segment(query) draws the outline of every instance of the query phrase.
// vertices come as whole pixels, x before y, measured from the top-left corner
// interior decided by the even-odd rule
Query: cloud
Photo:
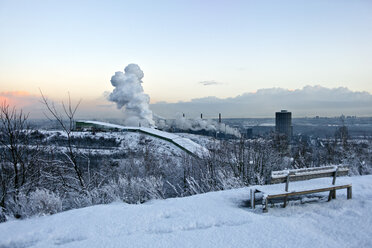
[[[208,97],[193,99],[189,102],[167,103],[157,103],[151,105],[151,109],[158,114],[169,118],[174,117],[174,113],[179,112],[186,113],[189,117],[194,117],[203,113],[204,116],[217,118],[219,112],[226,117],[273,117],[275,112],[284,109],[292,111],[294,116],[335,116],[343,114],[347,115],[368,116],[372,116],[372,96],[369,92],[352,91],[345,87],[331,88],[323,87],[319,85],[313,86],[306,86],[301,89],[290,90],[281,88],[274,88],[260,89],[253,93],[245,93],[235,97],[227,98]]]
[[[13,107],[18,111],[22,110],[24,114],[29,114],[29,119],[36,118],[42,118],[44,117],[43,112],[43,107],[40,101],[40,96],[31,94],[31,93],[24,91],[10,91],[6,92],[0,92],[0,103],[3,104],[3,103],[8,104],[12,109]]]
[[[215,85],[219,85],[223,83],[219,82],[217,82],[213,80],[209,80],[211,81],[202,81],[198,83],[201,84],[205,86]]]
[[[24,91],[12,91],[8,92],[0,92],[0,102],[1,104],[5,102],[7,104],[11,107],[14,107],[18,110],[22,110],[24,113],[29,114],[29,119],[36,119],[45,118],[45,114],[49,114],[47,110],[41,101],[41,97],[38,95],[34,95],[28,92]],[[121,113],[117,111],[114,104],[108,102],[103,96],[97,99],[83,99],[78,109],[76,114],[76,118],[97,118],[101,119],[108,118],[114,118],[119,117]],[[61,107],[61,101],[67,102],[67,96],[63,98],[58,100],[54,99],[49,99],[55,103],[57,109],[63,114],[63,110]],[[72,96],[73,105],[80,99]]]
[[[116,105],[113,104],[96,104],[96,107],[99,108],[111,108]]]
[[[274,88],[260,89],[253,93],[244,93],[235,97],[225,98],[220,98],[213,96],[192,99],[191,101],[174,103],[158,102],[150,105],[150,109],[156,114],[168,118],[175,118],[178,113],[185,113],[187,118],[199,118],[201,112],[205,118],[218,118],[218,113],[222,113],[222,117],[274,117],[274,113],[282,109],[286,109],[292,112],[294,117],[313,116],[338,116],[342,114],[347,115],[368,116],[372,116],[372,95],[364,91],[352,91],[346,87],[328,88],[316,85],[314,86],[306,86],[300,89],[291,90],[280,88]],[[13,91],[11,92],[0,92],[0,102],[4,101],[18,109],[22,108],[24,112],[30,113],[30,118],[44,118],[45,107],[40,102],[40,96],[31,94],[24,91]],[[76,118],[91,119],[123,118],[121,112],[103,96],[98,99],[83,99],[81,104],[77,112]],[[55,101],[56,105],[60,105],[60,101]],[[73,101],[79,98],[72,96]]]
[[[37,96],[33,95],[28,92],[24,91],[12,91],[8,92],[0,92],[0,101],[1,103],[5,102],[5,103],[18,108],[28,107],[26,106],[34,105],[39,99]]]

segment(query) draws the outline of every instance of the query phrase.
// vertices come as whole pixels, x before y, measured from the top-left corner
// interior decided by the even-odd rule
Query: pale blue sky
[[[321,85],[329,88],[344,86],[354,91],[372,91],[372,1],[230,1],[40,1],[0,0],[0,92],[22,90],[37,95],[39,86],[47,94],[55,98],[64,96],[67,91],[88,100],[102,98],[103,91],[111,91],[112,87],[109,81],[114,72],[121,70],[129,63],[137,63],[145,73],[143,85],[146,93],[150,95],[152,102],[163,101],[174,102],[209,96],[230,97],[264,88],[278,87],[297,89],[307,85]],[[201,81],[215,81],[220,84],[204,86]]]

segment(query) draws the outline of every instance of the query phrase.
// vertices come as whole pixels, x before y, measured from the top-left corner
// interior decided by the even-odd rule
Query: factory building
[[[282,134],[286,135],[289,140],[292,138],[293,131],[292,120],[292,114],[286,110],[281,110],[281,112],[276,112],[275,119],[275,129],[276,133]]]

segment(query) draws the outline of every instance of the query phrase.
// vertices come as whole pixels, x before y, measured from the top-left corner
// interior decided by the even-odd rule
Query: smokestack
[[[219,123],[221,123],[221,113],[219,113]]]
[[[203,119],[203,114],[201,112],[200,118]]]

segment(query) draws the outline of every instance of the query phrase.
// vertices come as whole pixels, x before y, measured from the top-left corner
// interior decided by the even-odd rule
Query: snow
[[[152,128],[140,127],[139,130],[144,132],[147,133],[169,139],[175,139],[180,137],[176,135],[171,133],[162,131]]]
[[[353,182],[353,200],[346,200],[346,190],[338,190],[336,199],[328,203],[324,200],[303,204],[292,202],[286,208],[276,207],[270,209],[268,213],[262,213],[260,206],[254,210],[244,206],[244,202],[248,200],[250,188],[244,188],[218,192],[214,192],[188,197],[153,201],[140,205],[130,205],[122,203],[116,203],[108,205],[102,205],[73,210],[49,216],[37,217],[24,220],[14,220],[0,224],[0,247],[216,247],[350,247],[372,247],[372,214],[370,210],[372,206],[372,176],[363,176],[359,177],[343,177],[336,179],[341,183]],[[284,184],[261,186],[263,188],[282,189]],[[330,178],[305,181],[306,182],[329,183]],[[293,182],[291,185],[300,187],[304,182]]]
[[[179,136],[185,138],[187,138],[204,147],[207,147],[214,143],[219,142],[219,141],[214,138],[215,137],[199,135],[188,133],[175,133]]]
[[[102,126],[106,126],[107,127],[120,129],[127,128],[125,127],[120,125],[108,123],[107,122],[93,121],[88,121],[80,120],[77,122],[81,122],[93,124]]]

